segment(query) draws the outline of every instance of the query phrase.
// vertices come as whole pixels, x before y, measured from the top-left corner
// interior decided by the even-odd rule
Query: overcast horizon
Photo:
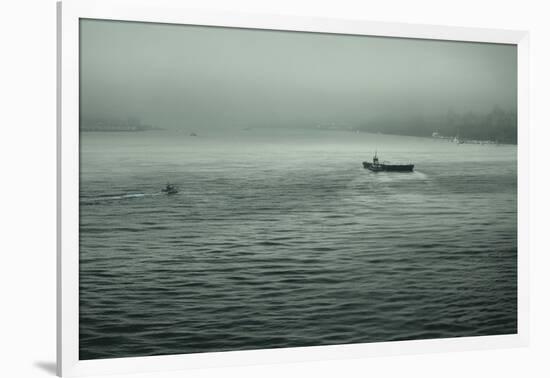
[[[433,117],[451,111],[459,113],[475,112],[488,113],[495,106],[515,112],[517,100],[517,50],[515,45],[426,40],[195,26],[96,20],[81,20],[80,34],[81,42],[81,116],[86,117],[136,117],[156,127],[194,129],[237,127],[298,127],[318,124],[359,125],[381,118]]]

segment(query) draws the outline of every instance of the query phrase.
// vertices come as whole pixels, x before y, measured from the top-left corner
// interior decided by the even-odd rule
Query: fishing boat
[[[372,161],[373,162],[363,162],[363,167],[372,171],[375,172],[387,171],[392,172],[412,172],[414,168],[414,164],[392,164],[385,162],[380,163],[376,151]]]
[[[164,187],[161,191],[169,195],[178,193],[178,190],[176,186],[168,183],[165,188]]]

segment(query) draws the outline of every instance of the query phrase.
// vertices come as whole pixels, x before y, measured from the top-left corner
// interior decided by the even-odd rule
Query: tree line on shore
[[[457,137],[463,139],[495,141],[493,142],[517,144],[517,113],[514,109],[508,111],[496,106],[488,113],[476,113],[472,112],[460,113],[450,110],[446,114],[430,117],[418,115],[410,117],[380,117],[358,128],[363,131],[415,136],[430,136],[435,133],[444,137]]]
[[[133,117],[121,118],[101,116],[88,116],[86,117],[81,117],[80,124],[80,130],[83,131],[144,131],[153,129],[152,125],[144,124],[138,117]]]

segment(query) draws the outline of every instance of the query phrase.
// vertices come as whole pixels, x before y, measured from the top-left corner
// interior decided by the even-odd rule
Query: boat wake
[[[429,176],[422,172],[414,170],[416,171],[403,173],[387,172],[373,172],[372,175],[380,182],[389,182],[409,180],[428,180]]]
[[[128,200],[148,197],[159,196],[165,193],[159,192],[153,193],[131,193],[116,195],[107,195],[99,196],[84,198],[81,197],[80,204],[83,205],[91,205],[106,202],[113,201]]]

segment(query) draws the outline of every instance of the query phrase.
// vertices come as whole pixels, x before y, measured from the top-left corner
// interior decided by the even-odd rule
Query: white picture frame
[[[57,371],[59,376],[72,376],[182,370],[192,368],[350,358],[417,353],[426,353],[524,346],[528,343],[529,324],[528,263],[528,128],[528,61],[529,41],[528,32],[522,31],[466,28],[457,27],[371,22],[360,20],[346,20],[215,11],[205,11],[180,8],[177,1],[157,0],[121,0],[93,1],[82,0],[58,2],[58,189],[57,324]],[[160,356],[89,360],[78,360],[79,326],[79,101],[79,18],[103,19],[246,28],[410,38],[513,44],[517,45],[518,63],[518,333],[514,335],[473,337],[294,348]]]

